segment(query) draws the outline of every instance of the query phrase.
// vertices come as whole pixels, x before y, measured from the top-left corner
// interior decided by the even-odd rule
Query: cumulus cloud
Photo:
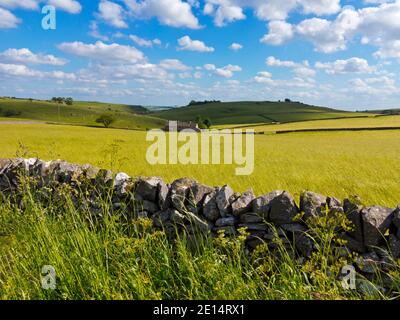
[[[177,40],[179,45],[178,50],[187,51],[208,52],[213,52],[216,50],[212,47],[208,47],[204,42],[197,40],[192,40],[189,36],[185,36]]]
[[[327,15],[334,14],[340,11],[340,0],[287,0],[283,1],[279,0],[207,0],[203,10],[205,14],[213,16],[215,25],[219,26],[223,26],[231,22],[247,18],[243,11],[248,8],[254,11],[255,15],[261,20],[267,21],[274,20],[285,20],[290,12],[295,10],[300,11],[306,14]]]
[[[181,60],[175,59],[165,59],[160,62],[160,66],[165,69],[167,70],[171,70],[186,71],[191,69],[191,68],[180,61]]]
[[[28,67],[24,65],[18,64],[12,64],[0,63],[0,74],[13,77],[27,77],[44,78],[62,80],[76,80],[76,75],[72,73],[67,73],[60,71],[55,71],[47,72],[35,70]]]
[[[200,28],[199,21],[193,14],[191,5],[187,2],[180,0],[143,0],[139,2],[135,0],[123,0],[129,9],[132,16],[139,19],[149,19],[155,17],[161,24],[174,27],[184,27],[192,29],[196,29]]]
[[[362,58],[355,57],[345,60],[337,60],[333,62],[324,63],[320,62],[316,62],[315,68],[324,70],[328,74],[334,74],[357,73],[369,73],[373,72],[377,69],[369,65],[368,61]]]
[[[286,42],[292,38],[294,34],[292,25],[291,24],[281,20],[276,20],[269,22],[268,26],[269,32],[269,33],[264,36],[260,41],[267,44],[278,45],[282,44]]]
[[[9,11],[5,9],[1,8],[0,9],[0,29],[7,29],[16,28],[21,21],[20,19],[19,19]]]
[[[234,51],[238,51],[242,49],[243,47],[244,46],[238,43],[232,43],[229,48]]]
[[[303,61],[302,63],[298,63],[293,61],[287,60],[288,61],[278,59],[272,56],[271,56],[266,59],[266,64],[271,67],[281,67],[288,68],[292,69],[293,73],[299,78],[311,78],[315,76],[316,74],[315,70],[310,67],[308,61]]]
[[[97,16],[108,24],[115,27],[120,28],[127,28],[128,26],[123,17],[123,7],[118,4],[110,1],[104,0],[102,0],[99,4],[98,10],[99,10]]]
[[[110,44],[106,44],[101,41],[98,41],[94,44],[88,44],[81,42],[75,41],[77,42],[69,42],[62,43],[57,47],[61,50],[67,53],[83,57],[86,57],[94,60],[98,60],[109,63],[115,62],[123,62],[134,63],[145,60],[144,54],[136,48],[130,46],[122,45],[115,43]]]
[[[79,2],[75,0],[48,0],[48,4],[53,6],[59,9],[67,12],[73,14],[77,14],[81,12],[82,8]]]
[[[144,39],[136,35],[130,35],[129,38],[135,43],[140,46],[145,47],[152,47],[155,45],[161,45],[161,41],[159,39],[155,39],[151,40]]]
[[[58,58],[52,55],[36,54],[32,52],[26,48],[18,49],[10,48],[1,53],[0,54],[0,61],[15,63],[32,64],[43,64],[59,66],[65,65],[68,62],[64,59]]]
[[[205,70],[210,71],[216,75],[226,78],[231,78],[233,77],[235,72],[243,71],[241,70],[243,69],[239,66],[237,65],[232,65],[230,64],[226,66],[219,68],[217,67],[213,64],[206,64],[203,66]]]
[[[32,10],[38,9],[38,6],[39,0],[23,0],[25,1],[17,0],[0,0],[0,6],[12,9],[19,8],[25,9]]]

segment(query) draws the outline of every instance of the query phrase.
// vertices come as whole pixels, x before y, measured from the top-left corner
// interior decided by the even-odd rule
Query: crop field
[[[323,129],[346,129],[369,128],[387,128],[400,127],[400,116],[396,115],[391,116],[375,116],[355,118],[331,119],[306,121],[278,124],[252,124],[236,126],[229,125],[219,126],[217,128],[251,128],[258,132],[270,133],[273,132],[291,130],[306,130],[310,129],[314,130]]]
[[[235,190],[245,191],[252,186],[256,194],[262,194],[276,189],[287,190],[297,196],[302,190],[309,190],[342,198],[353,195],[359,195],[366,204],[378,204],[395,207],[399,202],[400,184],[400,131],[392,130],[377,133],[373,131],[351,132],[328,132],[294,133],[282,135],[255,135],[255,151],[254,172],[249,176],[235,176],[236,165],[164,165],[150,166],[145,157],[147,148],[151,143],[146,141],[146,133],[124,130],[41,124],[1,124],[0,129],[0,157],[39,157],[45,159],[61,159],[82,164],[88,163],[117,171],[122,171],[131,175],[160,176],[169,182],[181,177],[188,176],[210,185],[230,184]]]

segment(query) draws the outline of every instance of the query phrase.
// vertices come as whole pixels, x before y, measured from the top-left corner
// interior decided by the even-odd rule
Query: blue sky
[[[400,88],[399,79],[400,44],[400,0],[204,0],[0,0],[0,95],[49,99],[53,96],[71,96],[77,99],[149,105],[185,105],[191,100],[217,99],[227,101],[242,100],[276,100],[288,98],[314,104],[352,110],[399,107]],[[42,29],[42,9],[47,4],[56,9],[56,30]]]

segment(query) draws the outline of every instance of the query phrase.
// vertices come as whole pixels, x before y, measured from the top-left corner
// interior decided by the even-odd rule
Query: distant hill
[[[245,101],[243,102],[215,102],[192,105],[159,112],[152,113],[153,116],[168,120],[191,121],[195,121],[198,116],[205,118],[210,118],[214,125],[235,124],[275,123],[291,122],[313,120],[352,117],[369,116],[365,113],[348,112],[324,107],[319,107],[296,102],[257,102]]]
[[[165,124],[165,120],[157,118],[148,114],[149,110],[141,106],[81,101],[76,101],[71,105],[61,104],[60,106],[56,103],[47,101],[5,98],[0,98],[0,116],[10,118],[15,118],[72,124],[99,126],[95,121],[102,113],[109,113],[113,115],[116,120],[111,127],[144,130],[148,128],[162,128]]]

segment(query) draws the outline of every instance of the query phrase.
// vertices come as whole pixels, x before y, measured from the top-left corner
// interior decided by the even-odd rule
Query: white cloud
[[[145,47],[152,47],[155,45],[161,45],[161,41],[158,39],[149,40],[138,37],[140,36],[134,35],[130,35],[129,38],[135,43],[140,46]]]
[[[75,0],[48,0],[48,4],[53,6],[59,9],[67,12],[73,14],[77,14],[81,12],[82,8],[79,2]]]
[[[94,60],[98,60],[109,63],[118,62],[123,62],[134,63],[145,60],[143,53],[135,48],[130,46],[122,45],[116,43],[110,44],[106,44],[101,41],[98,41],[94,44],[87,44],[80,42],[74,42],[68,43],[66,42],[59,45],[58,46],[59,49],[65,52],[79,56],[84,57],[90,58]]]
[[[16,28],[17,26],[21,21],[9,11],[5,9],[1,8],[0,9],[0,29],[5,29]]]
[[[200,28],[198,20],[194,15],[190,4],[181,0],[142,0],[140,3],[135,0],[124,0],[124,1],[130,10],[131,15],[139,19],[148,19],[156,17],[161,24],[174,27],[184,27],[194,29]]]
[[[39,0],[22,0],[24,1],[18,0],[0,0],[0,6],[12,9],[19,8],[33,10],[38,9],[38,6]]]
[[[99,10],[97,16],[108,24],[115,27],[120,28],[127,28],[128,26],[124,20],[123,15],[123,8],[118,4],[110,1],[104,0],[102,0],[99,4],[98,10]]]
[[[197,40],[192,40],[189,36],[185,36],[177,40],[179,45],[178,50],[187,51],[207,52],[214,52],[214,48],[206,46],[204,42]]]
[[[71,73],[67,73],[60,71],[55,71],[47,72],[35,70],[31,69],[24,65],[18,64],[8,64],[0,63],[0,75],[4,75],[14,77],[33,77],[42,79],[46,79],[69,80],[75,80],[76,78],[75,74]]]
[[[315,67],[319,69],[325,70],[326,73],[331,74],[359,73],[368,73],[375,72],[376,68],[369,66],[368,61],[362,58],[355,57],[345,60],[337,60],[333,62],[324,63],[318,62],[316,63]]]
[[[274,20],[285,20],[290,12],[295,10],[300,11],[306,14],[325,15],[336,14],[340,9],[340,0],[287,0],[283,1],[279,0],[207,0],[203,12],[214,17],[214,21],[215,25],[220,26],[226,25],[227,23],[245,19],[247,17],[244,13],[245,9],[249,8],[253,10],[256,16],[261,20],[267,21]]]
[[[281,67],[288,68],[292,69],[296,77],[301,78],[310,78],[315,77],[316,73],[314,69],[310,68],[308,61],[304,61],[301,63],[297,63],[293,61],[287,60],[289,61],[283,61],[276,58],[272,56],[271,56],[266,59],[266,64],[271,67]]]
[[[180,60],[176,59],[165,59],[160,62],[160,67],[161,67],[167,70],[171,70],[186,71],[191,69],[190,67],[182,63]]]
[[[27,48],[17,49],[10,48],[1,53],[0,54],[0,61],[15,63],[32,64],[45,64],[59,66],[65,65],[68,62],[64,59],[58,58],[52,55],[35,54],[28,49]]]
[[[276,21],[271,21],[268,25],[269,33],[264,36],[260,41],[267,44],[278,45],[282,44],[286,42],[292,38],[294,34],[292,25],[284,21],[278,20],[274,20]]]
[[[103,41],[107,41],[109,40],[108,36],[106,36],[100,33],[97,22],[96,21],[92,21],[89,26],[89,28],[90,30],[88,34],[93,37],[97,39],[99,39]]]
[[[230,64],[226,66],[219,68],[218,68],[213,64],[206,64],[203,66],[205,70],[210,71],[211,71],[216,75],[226,78],[230,78],[233,77],[235,72],[239,72],[243,70],[242,69],[240,66],[236,65],[232,65]]]
[[[232,43],[229,48],[234,51],[238,51],[242,49],[243,47],[244,46],[238,43]]]

